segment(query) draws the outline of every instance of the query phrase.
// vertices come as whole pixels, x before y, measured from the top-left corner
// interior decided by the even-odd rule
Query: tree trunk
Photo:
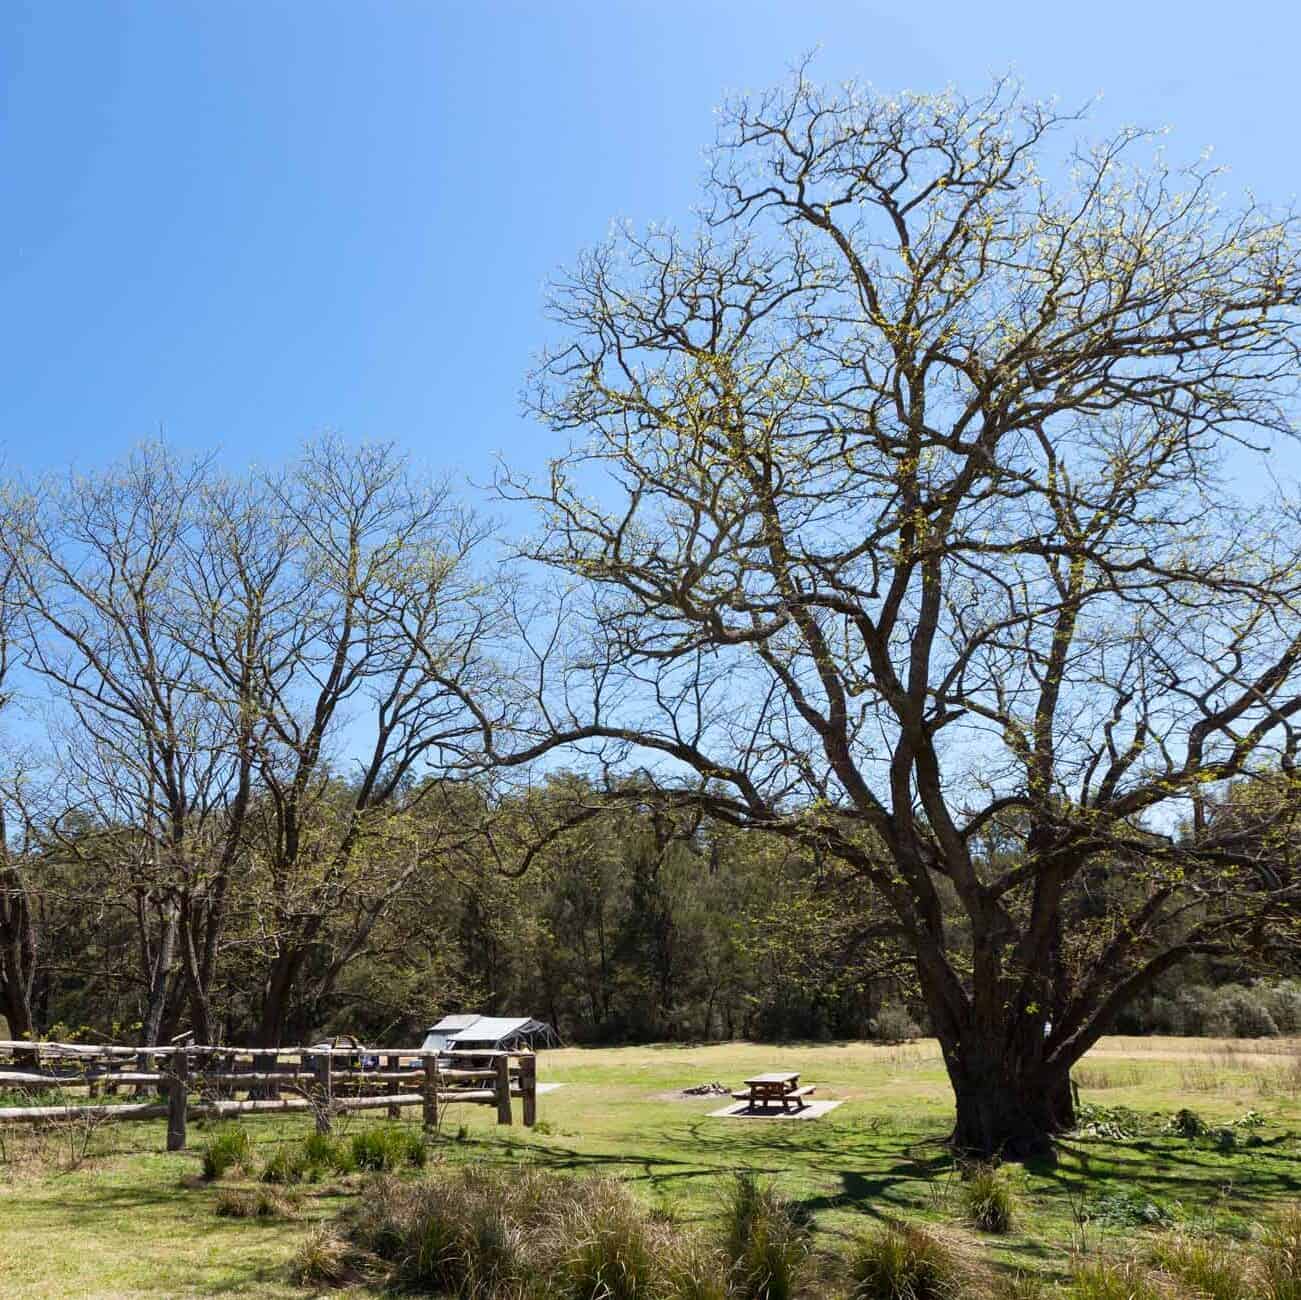
[[[174,900],[168,899],[159,905],[160,931],[157,949],[154,955],[152,968],[149,972],[149,994],[141,1031],[141,1045],[146,1046],[158,1045],[167,1000],[170,974],[174,959],[178,924],[178,910]]]
[[[985,1051],[962,1053],[960,1046],[954,1053],[946,1052],[956,1105],[956,1121],[951,1141],[956,1152],[967,1157],[1020,1161],[1055,1159],[1054,1136],[1074,1126],[1075,1118],[1069,1072],[1035,1063],[1024,1067],[1008,1057]]]

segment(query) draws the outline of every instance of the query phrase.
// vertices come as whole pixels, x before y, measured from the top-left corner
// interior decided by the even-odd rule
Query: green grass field
[[[714,1215],[720,1183],[737,1168],[760,1170],[813,1214],[821,1247],[834,1250],[874,1220],[901,1216],[937,1224],[956,1242],[996,1263],[1059,1276],[1074,1250],[1132,1243],[1145,1218],[1242,1236],[1284,1202],[1301,1198],[1301,1043],[1295,1040],[1105,1039],[1076,1072],[1085,1103],[1131,1109],[1144,1118],[1138,1137],[1115,1137],[1111,1124],[1135,1122],[1122,1114],[1097,1115],[1096,1132],[1065,1140],[1057,1165],[1016,1171],[1023,1210],[1017,1229],[1005,1238],[984,1238],[960,1224],[952,1165],[942,1144],[952,1104],[936,1046],[927,1042],[892,1048],[866,1044],[663,1046],[549,1052],[540,1059],[539,1079],[566,1085],[539,1098],[539,1128],[498,1128],[488,1107],[452,1108],[434,1158],[449,1162],[529,1163],[569,1173],[606,1172],[627,1180],[646,1201],[703,1223]],[[287,1280],[286,1264],[312,1222],[337,1214],[365,1185],[360,1176],[305,1188],[298,1222],[227,1219],[213,1213],[219,1191],[198,1178],[203,1129],[192,1127],[189,1152],[164,1155],[161,1122],[46,1133],[6,1133],[0,1166],[0,1293],[7,1297],[305,1296]],[[761,1068],[793,1069],[842,1106],[822,1118],[801,1122],[710,1119],[720,1098],[672,1099],[677,1089],[714,1080],[731,1085]],[[262,1159],[311,1128],[305,1117],[248,1121]],[[1163,1121],[1184,1107],[1233,1135],[1193,1139],[1160,1132]],[[343,1131],[382,1121],[357,1117]]]

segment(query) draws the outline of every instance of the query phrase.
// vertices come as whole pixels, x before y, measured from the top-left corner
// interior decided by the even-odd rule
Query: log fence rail
[[[185,1149],[188,1119],[302,1111],[315,1113],[318,1131],[328,1132],[337,1114],[383,1108],[392,1119],[400,1116],[401,1108],[420,1106],[425,1130],[436,1129],[444,1107],[450,1104],[494,1105],[498,1124],[512,1124],[512,1099],[520,1098],[523,1124],[531,1128],[536,1122],[537,1060],[531,1051],[445,1051],[343,1047],[236,1048],[211,1046],[107,1047],[47,1042],[0,1041],[0,1092],[85,1087],[90,1098],[86,1103],[0,1107],[0,1125],[68,1120],[123,1121],[167,1119],[167,1150]],[[130,1084],[141,1095],[154,1090],[161,1101],[113,1103],[97,1099]],[[382,1060],[382,1066],[367,1068],[366,1059]]]

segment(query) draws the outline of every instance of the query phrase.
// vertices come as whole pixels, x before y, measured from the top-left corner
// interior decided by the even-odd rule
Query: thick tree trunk
[[[961,1049],[949,1056],[949,1071],[955,1094],[956,1120],[951,1142],[957,1154],[980,1159],[998,1158],[1016,1161],[1053,1159],[1055,1155],[1054,1136],[1073,1127],[1075,1119],[1069,1072],[1035,1063],[1023,1067],[1009,1058],[983,1051],[962,1053]]]

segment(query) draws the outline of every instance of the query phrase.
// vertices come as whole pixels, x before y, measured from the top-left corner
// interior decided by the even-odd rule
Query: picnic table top
[[[797,1072],[769,1072],[748,1078],[744,1081],[747,1086],[753,1087],[757,1085],[787,1085],[794,1086],[798,1081],[799,1076]]]

